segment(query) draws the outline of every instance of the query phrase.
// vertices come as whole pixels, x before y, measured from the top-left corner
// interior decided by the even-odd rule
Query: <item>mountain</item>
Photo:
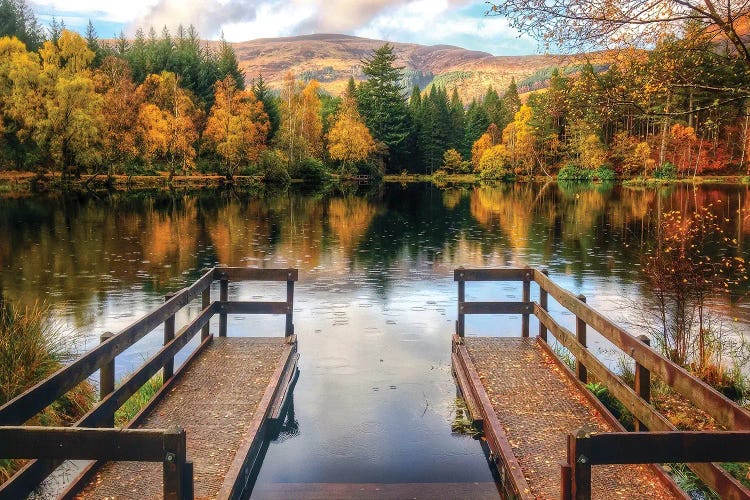
[[[565,68],[569,74],[586,61],[586,55],[554,55],[494,56],[486,52],[474,51],[447,45],[428,46],[409,43],[388,42],[393,46],[399,65],[404,66],[407,86],[418,84],[423,89],[434,83],[452,89],[455,85],[464,101],[483,95],[490,84],[502,94],[514,76],[522,92],[543,88],[553,67]],[[248,81],[261,73],[272,88],[280,88],[284,75],[291,70],[298,78],[319,80],[324,89],[335,95],[343,93],[350,75],[357,80],[363,80],[361,61],[369,57],[375,49],[383,45],[385,41],[338,34],[317,34],[291,37],[259,39],[232,44]],[[592,63],[603,62],[603,54],[589,54]]]

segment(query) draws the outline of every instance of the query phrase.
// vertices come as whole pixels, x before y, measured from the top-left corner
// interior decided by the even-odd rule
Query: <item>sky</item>
[[[485,0],[127,0],[30,0],[30,4],[43,25],[48,25],[53,17],[63,20],[67,28],[83,32],[90,19],[100,38],[110,38],[122,31],[131,36],[139,25],[147,31],[152,25],[159,33],[165,24],[171,31],[179,24],[196,26],[204,39],[217,39],[223,34],[227,40],[236,42],[254,39],[318,33],[339,33],[398,42],[410,42],[428,45],[448,44],[498,55],[516,55],[539,53],[537,43],[513,30],[503,18],[485,15],[488,8]]]

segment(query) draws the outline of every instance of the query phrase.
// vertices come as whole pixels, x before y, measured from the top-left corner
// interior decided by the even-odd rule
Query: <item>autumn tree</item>
[[[196,155],[195,144],[198,138],[197,122],[200,117],[200,112],[189,93],[180,87],[178,77],[172,73],[164,72],[158,75],[150,74],[137,90],[144,103],[139,113],[138,125],[143,156],[150,161],[157,158],[165,160],[168,166],[170,183],[178,168],[185,172],[194,168]]]
[[[288,166],[295,166],[308,157],[320,157],[322,150],[322,122],[320,113],[321,105],[318,93],[319,85],[317,81],[312,80],[306,85],[296,80],[290,71],[285,77],[281,92],[279,109],[280,115],[280,126],[275,138],[276,144],[287,157]]]
[[[528,174],[533,173],[533,168],[535,161],[535,139],[533,127],[529,124],[532,118],[532,109],[527,105],[522,105],[515,114],[514,119],[503,131],[503,144],[505,144],[511,157],[511,161],[517,166],[525,168]]]
[[[332,160],[342,161],[342,173],[347,172],[352,165],[366,160],[375,150],[375,142],[359,114],[354,97],[348,93],[344,96],[341,106],[334,122],[328,134],[328,151]]]
[[[208,145],[222,160],[223,167],[227,178],[231,180],[241,166],[250,162],[256,162],[261,152],[264,148],[269,129],[269,123],[268,116],[263,109],[263,105],[252,92],[239,90],[233,77],[229,76],[215,84],[215,98],[203,136]]]

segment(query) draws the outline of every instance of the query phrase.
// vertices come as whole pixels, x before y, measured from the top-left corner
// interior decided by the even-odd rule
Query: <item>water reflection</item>
[[[623,295],[636,304],[644,292],[639,267],[641,246],[658,228],[658,215],[670,209],[688,211],[714,202],[745,253],[750,243],[750,218],[737,216],[737,209],[750,209],[747,186],[677,186],[655,190],[614,186],[586,187],[551,183],[439,188],[419,184],[374,186],[361,191],[242,193],[221,192],[121,193],[106,196],[0,198],[0,293],[11,299],[30,302],[43,297],[55,307],[62,319],[88,335],[88,347],[104,330],[118,330],[199,275],[201,268],[217,265],[300,268],[300,278],[295,297],[295,322],[300,344],[300,377],[294,393],[294,424],[299,429],[270,444],[259,482],[492,481],[480,447],[473,439],[450,432],[455,389],[450,372],[450,335],[455,317],[456,288],[451,275],[456,266],[538,265],[548,267],[557,281],[619,320],[623,315]],[[473,334],[517,334],[520,318],[471,317],[466,329]],[[230,318],[230,335],[283,334],[283,320],[268,318],[253,320]],[[467,287],[467,300],[519,300],[518,286],[487,283]],[[230,293],[245,300],[278,300],[283,291],[254,284],[233,284]],[[158,346],[157,333],[124,357],[121,375]],[[746,332],[750,314],[746,302],[725,306]],[[177,321],[186,322],[198,310],[196,305]],[[606,341],[592,337],[592,346],[606,348]],[[561,324],[571,327],[573,317],[561,316]],[[735,298],[747,296],[747,289],[734,290]]]

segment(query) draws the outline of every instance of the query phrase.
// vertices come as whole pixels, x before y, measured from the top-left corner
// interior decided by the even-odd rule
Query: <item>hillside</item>
[[[529,88],[519,90],[534,90],[534,82],[538,82],[553,67],[574,67],[585,61],[585,56],[554,55],[494,56],[486,52],[474,51],[447,45],[426,46],[417,44],[390,42],[399,58],[398,63],[406,68],[410,86],[415,83],[424,88],[433,82],[451,88],[455,85],[464,101],[482,95],[489,84],[501,91],[505,89],[513,76],[519,82],[529,82]],[[242,68],[246,73],[248,80],[262,74],[272,88],[279,88],[284,75],[291,70],[301,79],[317,79],[328,92],[337,95],[343,91],[350,76],[354,76],[356,80],[364,79],[361,70],[361,60],[368,57],[373,50],[383,45],[385,41],[333,34],[322,34],[268,39],[259,39],[233,44]],[[602,54],[592,54],[592,62],[601,61]]]

